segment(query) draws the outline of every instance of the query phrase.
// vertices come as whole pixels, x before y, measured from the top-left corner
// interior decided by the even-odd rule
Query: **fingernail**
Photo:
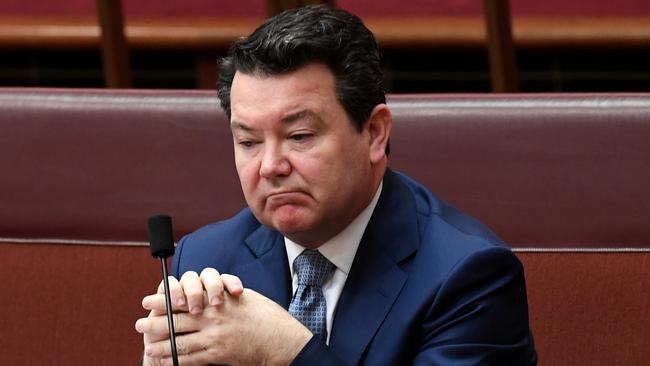
[[[199,306],[195,306],[190,309],[190,313],[195,315],[200,313],[201,312],[201,308],[197,307]]]
[[[178,305],[176,306],[181,306],[185,305],[185,299],[181,297],[182,298],[177,299],[176,304]]]

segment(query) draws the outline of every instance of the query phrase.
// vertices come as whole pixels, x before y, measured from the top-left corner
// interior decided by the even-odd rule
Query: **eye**
[[[289,137],[292,140],[298,142],[303,142],[307,140],[312,137],[313,137],[313,134],[305,133],[296,133],[298,134],[294,134]]]
[[[248,140],[243,140],[238,143],[239,145],[245,148],[250,148],[254,146],[256,142]]]

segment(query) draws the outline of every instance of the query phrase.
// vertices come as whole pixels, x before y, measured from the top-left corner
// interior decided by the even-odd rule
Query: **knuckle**
[[[169,277],[168,275],[168,281],[171,287],[172,286],[177,286],[179,282],[175,277],[170,275]]]
[[[178,303],[179,299],[184,299],[184,293],[182,289],[178,288],[171,288],[170,291],[172,302],[177,303]]]
[[[231,283],[237,284],[241,284],[241,280],[237,276],[229,274],[222,274],[222,276],[221,276],[224,281],[227,281]]]
[[[216,281],[212,284],[210,285],[214,286],[212,287],[220,291],[222,290],[224,286],[222,281],[221,280],[217,280],[219,281]]]
[[[191,353],[190,345],[187,342],[185,337],[177,337],[176,340],[176,345],[177,351],[179,354],[186,355]]]
[[[172,314],[172,315],[175,332],[184,332],[185,326],[184,317],[182,317],[180,313],[176,313]],[[166,323],[165,327],[168,331],[168,326]],[[178,337],[177,337],[177,343],[178,341]]]
[[[222,335],[221,329],[217,326],[224,325],[224,319],[222,313],[212,308],[207,308],[203,315],[209,324],[216,326],[214,327],[206,327],[203,331],[207,333],[209,339],[219,340],[221,333]]]
[[[219,274],[219,273],[216,269],[209,267],[207,267],[201,271],[200,278],[203,280],[209,280],[213,278],[218,278]]]
[[[221,347],[208,347],[206,350],[207,355],[209,359],[214,360],[220,360],[225,358],[225,349]]]
[[[188,271],[184,273],[181,278],[181,282],[183,282],[194,279],[198,278],[198,274],[194,271]]]
[[[185,288],[185,294],[187,297],[191,297],[194,298],[198,296],[202,293],[202,289],[199,287],[193,286],[189,286]]]
[[[168,280],[169,290],[171,293],[176,294],[181,290],[180,287],[179,282],[174,278],[170,276]],[[161,293],[164,293],[164,288],[161,284],[162,289],[163,287],[163,292]]]

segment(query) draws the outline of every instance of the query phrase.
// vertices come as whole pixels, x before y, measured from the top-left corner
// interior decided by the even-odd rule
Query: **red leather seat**
[[[162,211],[173,215],[177,237],[209,222],[228,217],[244,206],[234,166],[228,120],[219,108],[215,92],[175,91],[126,91],[0,88],[0,203],[0,277],[4,278],[0,343],[2,364],[122,365],[138,362],[142,346],[140,336],[132,329],[135,319],[146,314],[139,305],[142,296],[154,290],[160,277],[158,266],[149,256],[146,246],[146,217]],[[646,361],[650,324],[650,185],[650,94],[543,95],[392,95],[389,102],[395,118],[389,165],[427,184],[438,195],[488,224],[514,248],[526,267],[532,325],[542,365],[637,365]]]

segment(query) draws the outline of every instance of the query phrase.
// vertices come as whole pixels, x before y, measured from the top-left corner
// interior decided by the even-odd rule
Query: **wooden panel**
[[[143,297],[155,291],[161,278],[160,263],[152,258],[147,247],[16,244],[0,243],[0,278],[4,278],[0,293],[3,300],[0,304],[0,328],[2,332],[0,339],[0,365],[38,366],[42,365],[93,366],[137,365],[141,357],[142,347],[142,338],[134,329],[135,320],[148,314],[140,305]]]
[[[650,267],[650,252],[640,253],[516,253],[525,266],[531,326],[541,366],[549,365],[578,366],[642,365],[647,363],[650,346],[650,277],[647,272]]]
[[[197,54],[196,57],[196,68],[198,84],[198,89],[217,90],[218,72],[218,67],[217,62],[218,56],[213,52],[206,51],[205,53]]]
[[[271,17],[284,11],[289,9],[315,4],[326,4],[330,6],[334,7],[336,2],[335,0],[267,0],[267,13],[269,17]]]
[[[108,88],[130,88],[132,83],[128,49],[125,37],[121,4],[121,0],[97,0],[98,15],[101,31],[101,45],[103,64],[105,83]]]
[[[490,64],[492,90],[499,93],[508,92],[517,92],[519,88],[515,54],[515,49],[512,37],[510,12],[508,0],[484,0],[488,51]]]
[[[513,18],[513,36],[518,48],[565,48],[610,47],[645,48],[650,47],[650,16],[633,17],[589,17]],[[234,39],[251,33],[264,20],[260,18],[162,18],[148,19],[127,19],[126,35],[130,49],[177,50],[226,50]],[[364,18],[364,22],[375,34],[382,49],[422,48],[427,49],[441,47],[480,48],[486,45],[484,21],[481,17],[413,17],[403,18],[382,17],[378,18]],[[46,18],[0,17],[0,48],[42,49],[47,48],[69,49],[74,48],[97,48],[99,44],[99,28],[95,19],[89,18]]]
[[[123,0],[126,17],[172,17],[213,16],[243,17],[252,16],[266,17],[266,0],[169,0],[165,1],[147,0]],[[447,16],[470,15],[480,16],[483,12],[481,1],[457,0],[337,0],[337,6],[351,11],[362,16],[396,16],[407,17],[424,15],[429,16]],[[517,0],[512,2],[512,11],[514,16],[605,16],[612,15],[623,16],[650,15],[650,2],[643,0],[603,0],[581,1],[553,0]],[[0,2],[0,14],[21,14],[30,16],[45,15],[93,15],[95,11],[93,1],[83,0],[35,0],[29,1],[5,0]]]
[[[134,329],[134,321],[147,314],[140,306],[141,298],[155,289],[160,279],[159,263],[151,258],[146,247],[82,245],[57,245],[0,243],[0,275],[4,280],[0,294],[5,301],[0,302],[0,329],[4,330],[0,342],[0,363],[7,365],[35,366],[44,364],[77,366],[88,365],[137,365],[142,351],[142,339]],[[531,322],[541,365],[603,365],[639,365],[645,362],[649,345],[650,313],[650,277],[646,274],[650,265],[650,253],[523,253],[517,255],[525,266]]]

